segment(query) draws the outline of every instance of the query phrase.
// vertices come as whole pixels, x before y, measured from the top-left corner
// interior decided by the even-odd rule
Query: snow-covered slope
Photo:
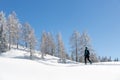
[[[9,51],[1,54],[0,56],[9,58],[22,59],[30,59],[30,54],[26,49],[26,51],[23,49],[17,50],[19,49],[12,49]],[[33,55],[32,60],[43,64],[57,66],[55,65],[60,65],[58,66],[62,65],[64,65],[59,63],[58,62],[59,58],[52,56],[48,55],[44,56],[44,59],[41,59],[41,56],[37,50],[36,53]],[[78,64],[76,62],[68,60],[66,60],[67,64]]]
[[[24,51],[14,49],[10,51],[1,55],[0,60],[0,80],[120,80],[120,67],[119,62],[115,63],[114,62],[110,63],[98,63],[91,65],[77,64],[71,62],[70,64],[61,64],[57,63],[58,58],[47,55],[44,60],[41,60],[38,56],[40,56],[41,55],[37,55],[37,57],[33,60],[25,59],[23,58],[28,58],[28,53]],[[25,56],[27,57],[24,57]],[[115,64],[117,65],[114,65]]]

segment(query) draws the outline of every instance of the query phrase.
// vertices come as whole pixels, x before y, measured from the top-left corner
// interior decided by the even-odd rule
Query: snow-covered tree
[[[24,43],[24,45],[27,49],[28,48],[28,44],[29,38],[28,36],[31,30],[31,28],[30,24],[26,22],[26,24],[25,22],[22,26],[22,31],[21,36]]]
[[[34,31],[30,25],[29,24],[29,29],[27,39],[28,39],[27,44],[28,42],[28,47],[30,51],[30,57],[31,59],[35,50],[36,42],[37,42]]]
[[[30,56],[32,57],[33,54],[35,49],[36,42],[36,38],[34,32],[34,30],[31,30],[29,37],[29,42],[28,40],[29,45],[28,43],[30,51]]]
[[[76,61],[77,63],[78,61],[78,60],[80,52],[81,45],[80,42],[80,33],[78,31],[74,31],[70,39],[71,51],[72,57],[74,57]]]
[[[22,38],[21,42],[25,44],[22,44],[27,48],[25,49],[29,49],[30,54],[30,58],[32,58],[33,54],[34,53],[37,41],[35,35],[34,30],[29,23],[27,23],[27,22],[23,24],[21,30],[21,38]]]
[[[55,55],[56,46],[55,43],[54,39],[51,33],[48,32],[47,35],[47,50],[48,52],[47,53],[51,55]]]
[[[40,43],[40,48],[41,54],[41,58],[44,58],[44,55],[48,54],[47,53],[47,33],[43,31]]]
[[[111,62],[112,61],[111,56],[108,58],[108,62]]]
[[[81,34],[80,41],[81,48],[80,52],[81,50],[80,58],[80,62],[83,62],[84,60],[83,56],[84,58],[84,53],[85,47],[89,47],[88,48],[90,52],[90,57],[93,62],[99,61],[98,60],[98,59],[94,50],[91,45],[91,41],[90,38],[86,32],[83,32],[82,36]]]
[[[7,26],[5,14],[4,14],[2,10],[0,13],[0,53],[3,52],[7,51],[8,46],[7,45]]]
[[[120,60],[117,58],[115,58],[114,61],[117,62]]]
[[[101,57],[99,55],[99,61],[102,62],[111,62],[112,60],[111,61],[111,56],[109,57],[105,56]]]
[[[106,56],[101,58],[101,62],[108,62],[108,57]]]
[[[17,17],[16,18],[16,13],[13,11],[8,17],[8,21],[7,19],[8,23],[7,21],[8,25],[8,27],[9,31],[8,29],[9,35],[9,50],[11,47],[11,43],[13,45],[17,45],[17,49],[18,47],[19,40],[20,34],[19,35],[20,31],[19,33],[20,30],[20,26],[21,26]]]
[[[60,33],[58,33],[57,38],[57,53],[59,58],[60,56],[60,61],[59,62],[65,63],[66,61],[65,62],[66,58],[66,54],[65,47],[63,42],[62,37]]]
[[[94,62],[98,62],[99,60],[96,54],[97,53],[91,53],[90,56],[91,61]]]
[[[41,42],[40,47],[40,49],[42,53],[42,59],[45,54],[54,55],[55,53],[56,47],[54,39],[51,33],[50,32],[46,33],[48,32],[43,32],[42,35],[41,40],[40,44]]]

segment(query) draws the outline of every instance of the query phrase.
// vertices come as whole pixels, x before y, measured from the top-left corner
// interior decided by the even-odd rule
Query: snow
[[[23,50],[12,49],[12,50],[7,52],[3,54],[1,54],[0,59],[0,80],[120,80],[120,62],[113,62],[97,63],[92,64],[94,65],[87,64],[89,65],[85,65],[82,63],[79,64],[71,61],[67,61],[70,63],[65,64],[57,63],[58,58],[48,55],[46,56],[44,60],[42,60],[40,59],[40,55],[36,54],[35,53],[35,58],[32,60],[30,60],[28,56],[29,56],[28,52],[27,52]]]

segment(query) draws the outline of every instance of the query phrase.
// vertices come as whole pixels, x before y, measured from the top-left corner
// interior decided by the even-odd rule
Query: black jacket
[[[89,57],[90,53],[89,50],[85,50],[84,56],[87,57]]]

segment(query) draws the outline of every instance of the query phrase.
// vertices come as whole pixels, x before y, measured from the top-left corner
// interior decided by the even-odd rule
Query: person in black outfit
[[[90,53],[87,47],[85,47],[85,51],[84,56],[85,64],[87,64],[87,59],[90,63],[91,65],[92,63],[90,59],[89,60],[90,54]]]

